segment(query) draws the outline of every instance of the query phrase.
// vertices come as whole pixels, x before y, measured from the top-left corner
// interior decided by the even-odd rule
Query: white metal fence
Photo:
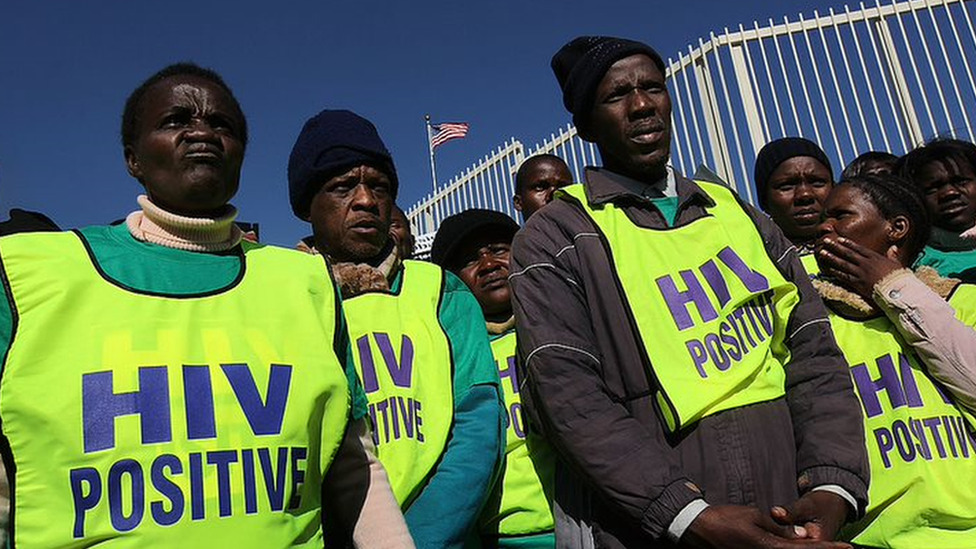
[[[820,13],[739,27],[704,39],[667,59],[669,92],[672,100],[672,163],[681,173],[692,174],[700,164],[708,166],[754,204],[752,173],[756,154],[765,143],[783,136],[803,136],[820,144],[832,161],[835,173],[863,151],[880,150],[901,154],[934,137],[946,135],[974,141],[973,121],[976,117],[976,85],[972,67],[976,62],[976,35],[971,14],[973,0],[907,0],[884,3],[874,0],[873,4]],[[578,181],[585,165],[598,164],[594,145],[582,141],[570,125],[528,150],[514,138],[407,211],[422,252],[441,221],[449,215],[473,207],[496,209],[518,218],[511,205],[514,174],[523,159],[544,152],[564,157]]]

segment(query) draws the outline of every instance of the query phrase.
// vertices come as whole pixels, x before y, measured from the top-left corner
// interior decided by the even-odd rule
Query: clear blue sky
[[[145,78],[168,63],[188,59],[220,71],[237,95],[249,120],[251,135],[239,193],[233,202],[241,209],[240,220],[261,222],[263,241],[290,246],[309,231],[307,225],[293,218],[287,199],[286,165],[288,154],[305,119],[324,108],[349,108],[374,121],[395,158],[401,184],[398,202],[407,208],[431,188],[423,114],[430,113],[435,121],[465,121],[472,124],[468,139],[452,141],[438,150],[438,175],[442,183],[511,136],[532,145],[569,120],[548,63],[553,53],[570,38],[583,34],[609,34],[647,41],[666,58],[711,32],[766,19],[843,7],[840,0],[753,0],[535,1],[338,2],[286,1],[52,1],[6,0],[0,4],[0,219],[13,207],[44,211],[64,228],[110,222],[133,210],[141,186],[125,172],[118,130],[125,97]]]

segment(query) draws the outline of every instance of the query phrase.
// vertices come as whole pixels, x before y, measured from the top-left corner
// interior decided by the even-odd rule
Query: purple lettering
[[[903,461],[907,463],[914,461],[916,457],[916,451],[908,426],[901,420],[896,420],[892,426],[892,430],[899,453]]]
[[[970,458],[970,450],[967,441],[966,433],[967,427],[964,418],[960,417],[954,417],[952,423],[953,431],[956,439],[959,443],[959,446],[964,458]]]
[[[150,475],[153,487],[170,502],[170,510],[166,511],[164,501],[153,501],[150,505],[151,515],[156,523],[163,526],[168,526],[176,523],[182,518],[185,506],[184,496],[179,486],[170,479],[164,471],[168,469],[172,475],[182,474],[183,468],[181,461],[175,455],[165,454],[159,456],[152,462]]]
[[[201,453],[191,453],[189,456],[189,469],[191,500],[191,519],[195,521],[205,519],[205,505],[203,479],[203,457]]]
[[[727,351],[732,360],[737,361],[741,360],[742,356],[740,342],[729,334],[727,333],[731,330],[729,322],[722,321],[719,326],[720,337],[722,342],[729,346]]]
[[[289,391],[292,365],[271,364],[265,401],[262,400],[249,367],[245,364],[221,364],[221,367],[231,386],[254,434],[258,436],[280,434]]]
[[[753,270],[745,264],[743,260],[739,257],[731,247],[726,247],[717,254],[719,258],[742,282],[748,291],[755,293],[767,291],[770,287],[768,280],[761,274]]]
[[[95,508],[100,500],[102,492],[101,478],[96,468],[85,467],[71,470],[69,474],[72,496],[74,503],[74,516],[73,537],[76,539],[85,537],[85,516],[88,511]]]
[[[360,337],[355,341],[359,352],[362,369],[362,380],[364,392],[367,394],[373,393],[379,389],[374,360],[369,342],[369,335],[367,334]]]
[[[406,437],[409,438],[413,438],[414,428],[414,416],[412,403],[410,398],[405,399],[400,396],[396,397],[400,412],[400,417],[402,418]]]
[[[725,280],[714,261],[711,259],[700,267],[700,269],[706,281],[718,300],[720,307],[724,307],[732,298]]]
[[[396,387],[407,388],[411,387],[413,359],[414,357],[414,351],[412,342],[408,336],[404,334],[401,338],[401,356],[399,362],[397,359],[390,341],[389,335],[385,333],[375,333],[374,336],[381,353],[383,357],[393,382]]]
[[[699,374],[703,378],[708,378],[703,366],[707,359],[707,353],[702,343],[697,340],[690,340],[686,342],[686,346]]]
[[[669,274],[656,279],[657,285],[679,330],[686,330],[695,324],[686,308],[689,303],[694,303],[702,320],[708,322],[715,319],[718,315],[700,283],[692,271],[684,270],[679,272],[687,288],[687,291],[679,291],[673,279]]]
[[[274,511],[282,511],[284,507],[285,481],[288,459],[288,448],[282,447],[277,449],[277,454],[276,467],[273,466],[269,448],[258,448],[257,451],[271,510]]]
[[[243,484],[244,491],[245,509],[245,514],[256,514],[258,510],[257,502],[256,483],[256,472],[253,449],[242,449],[241,457],[244,483]]]
[[[140,524],[144,514],[145,506],[145,481],[141,465],[133,459],[124,459],[112,464],[108,476],[108,498],[111,523],[114,529],[119,532],[127,532],[133,530]],[[124,507],[122,485],[122,479],[123,475],[129,475],[131,484],[131,503],[131,515],[125,516]]]
[[[720,371],[727,371],[731,365],[729,358],[721,344],[718,334],[710,333],[704,337],[704,344],[712,361]]]
[[[216,438],[215,413],[212,384],[210,368],[205,365],[183,365],[183,381],[185,400],[187,435],[190,440]]]
[[[932,458],[931,450],[924,432],[924,428],[920,420],[913,418],[909,420],[909,426],[917,442],[918,451],[923,458],[930,461]]]
[[[736,321],[732,324],[736,328],[736,332],[739,333],[739,326],[749,344],[752,348],[756,348],[756,343],[753,339],[744,320],[742,318],[746,312],[742,308],[738,308],[732,312],[731,316]],[[743,343],[743,353],[748,352]]]
[[[894,448],[894,440],[889,430],[883,427],[874,430],[874,433],[877,444],[880,451],[882,461],[886,469],[891,469],[891,462],[888,456],[889,452]]]
[[[768,292],[755,298],[751,301],[749,306],[753,310],[755,317],[766,336],[772,336],[774,330],[773,321],[772,307],[771,292]]]
[[[305,461],[307,457],[307,448],[303,447],[291,447],[291,459],[292,481],[291,485],[292,495],[289,504],[289,509],[297,509],[301,503],[301,488],[304,482],[305,476],[305,469],[300,467],[300,462]]]
[[[506,361],[507,367],[504,369],[501,368],[501,364],[496,361],[496,364],[499,368],[499,374],[504,382],[504,378],[508,378],[512,388],[513,393],[518,394],[519,392],[519,388],[518,375],[516,369],[516,356],[509,356]]]
[[[140,390],[127,393],[113,393],[113,371],[96,372],[82,375],[83,436],[85,454],[115,447],[115,418],[126,415],[140,415],[142,444],[163,443],[172,441],[172,432],[170,410],[170,397],[166,366],[139,367],[138,372]]]
[[[946,450],[938,432],[938,427],[941,423],[941,419],[937,416],[932,418],[927,418],[922,420],[923,424],[928,428],[935,442],[936,448],[940,457],[941,458],[945,459],[947,456]]]
[[[393,436],[394,440],[399,440],[401,435],[400,434],[400,420],[396,401],[397,397],[394,396],[389,399],[389,404],[388,408],[392,416],[392,420],[391,421],[394,435]]]
[[[906,399],[892,359],[890,355],[884,355],[875,359],[881,376],[876,380],[872,380],[866,365],[862,363],[851,367],[851,374],[865,410],[866,417],[871,418],[881,414],[883,410],[877,393],[884,389],[893,410],[906,405]]]
[[[416,423],[416,440],[419,442],[424,442],[424,437],[421,431],[422,419],[420,413],[421,409],[421,405],[420,401],[414,400],[414,415]]]
[[[516,402],[511,405],[509,410],[511,421],[511,425],[517,437],[521,439],[525,439],[524,419],[523,419],[521,411],[521,403]]]
[[[230,481],[230,464],[237,462],[237,452],[234,450],[222,450],[220,451],[212,451],[207,453],[207,463],[216,467],[217,473],[219,516],[226,517],[232,515],[232,507]]]
[[[915,378],[913,369],[907,357],[903,353],[898,353],[899,367],[904,392],[906,399],[907,405],[912,408],[924,407],[924,403],[919,391]]]
[[[951,423],[951,418],[947,416],[942,416],[942,424],[944,428],[950,451],[954,457],[958,458],[959,456],[952,430]]]

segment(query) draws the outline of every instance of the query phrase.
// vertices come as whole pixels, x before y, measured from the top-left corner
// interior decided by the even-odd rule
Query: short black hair
[[[232,91],[219,74],[211,69],[201,67],[193,62],[179,62],[167,66],[152,75],[136,88],[126,100],[122,117],[121,130],[121,137],[123,148],[134,144],[140,104],[145,94],[153,85],[167,78],[178,76],[193,76],[208,80],[222,89],[228,94],[242,121],[241,136],[242,144],[246,147],[248,136],[246,119],[239,103]]]
[[[890,220],[902,214],[909,220],[911,227],[905,241],[905,249],[908,254],[908,264],[912,264],[927,242],[931,231],[931,222],[921,190],[914,184],[895,174],[886,175],[869,175],[842,181],[838,184],[857,188],[872,202],[886,220]]]
[[[900,176],[916,184],[918,172],[926,166],[934,162],[945,163],[947,162],[957,167],[961,164],[968,164],[970,169],[976,172],[976,145],[970,142],[956,139],[939,138],[932,141],[911,151],[900,159],[896,168]]]
[[[530,170],[543,161],[556,162],[566,167],[567,171],[569,170],[568,165],[563,158],[553,154],[545,153],[532,156],[522,162],[515,176],[515,194],[519,194],[524,190]]]
[[[890,174],[898,163],[899,157],[889,152],[877,151],[869,151],[860,155],[850,162],[844,169],[841,175],[841,179],[853,179],[861,176],[865,167],[871,164],[882,164],[888,166]]]

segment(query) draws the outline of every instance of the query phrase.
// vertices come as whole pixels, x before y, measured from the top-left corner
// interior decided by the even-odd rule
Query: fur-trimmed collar
[[[860,319],[869,318],[881,314],[881,310],[874,302],[870,302],[857,293],[841,286],[827,278],[817,276],[812,278],[812,284],[828,307],[842,316]],[[927,266],[922,266],[914,271],[914,275],[927,286],[941,297],[947,299],[955,287],[959,284],[959,280],[940,276],[936,270]],[[885,281],[902,274],[910,269],[897,269],[878,282],[877,287],[882,286]]]
[[[332,272],[343,298],[348,298],[368,292],[389,292],[391,284],[401,269],[402,262],[399,256],[397,246],[390,245],[375,259],[378,264],[343,262],[335,263],[327,256]],[[319,255],[320,253],[314,245],[314,241],[309,237],[299,242],[296,248],[307,253]]]

